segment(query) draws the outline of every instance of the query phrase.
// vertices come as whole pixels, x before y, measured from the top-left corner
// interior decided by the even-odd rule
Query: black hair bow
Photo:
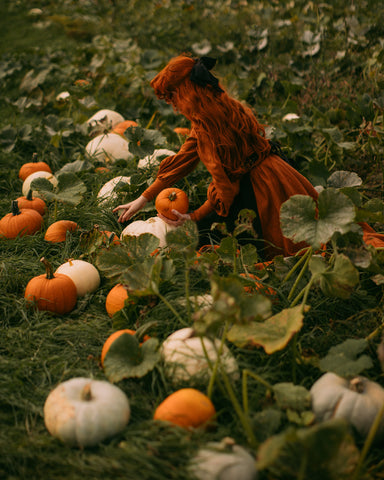
[[[204,56],[194,61],[195,63],[191,71],[190,80],[197,84],[201,86],[211,85],[215,90],[219,92],[223,92],[224,91],[220,88],[218,79],[211,74],[209,70],[213,68],[216,63],[216,59],[209,57]]]

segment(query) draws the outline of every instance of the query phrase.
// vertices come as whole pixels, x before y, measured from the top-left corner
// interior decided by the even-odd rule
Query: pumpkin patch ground
[[[213,479],[216,473],[239,480],[238,473],[257,480],[383,480],[384,372],[384,250],[378,236],[376,246],[364,243],[360,226],[366,222],[379,233],[384,233],[384,84],[382,46],[384,17],[375,2],[268,2],[232,1],[182,2],[59,2],[8,2],[2,11],[0,155],[0,220],[0,239],[0,478],[12,480],[39,479],[103,480],[113,478],[156,480]],[[169,105],[156,99],[148,83],[171,57],[183,52],[217,58],[215,73],[234,96],[251,105],[265,127],[267,137],[278,143],[293,165],[315,185],[319,192],[318,208],[302,197],[285,202],[280,219],[285,236],[303,239],[309,246],[294,257],[265,259],[253,245],[238,241],[243,233],[250,234],[250,212],[242,211],[232,235],[219,225],[222,241],[199,249],[196,225],[189,220],[181,227],[166,227],[153,200],[128,222],[121,224],[112,209],[136,198],[155,180],[161,159],[177,153],[190,132],[190,124]],[[204,203],[211,176],[200,163],[187,177],[175,183],[171,190],[186,194],[181,208],[191,213]],[[95,382],[112,393],[98,398]],[[87,387],[74,395],[72,386],[80,381]],[[117,286],[122,287],[116,299],[109,293]],[[97,193],[112,184],[102,199]],[[364,414],[350,413],[360,407]]]

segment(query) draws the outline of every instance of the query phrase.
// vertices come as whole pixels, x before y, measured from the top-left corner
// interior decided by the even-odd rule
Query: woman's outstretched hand
[[[159,216],[162,220],[170,225],[175,226],[180,226],[186,221],[191,219],[190,214],[183,214],[178,211],[174,209],[171,212],[179,218],[176,220],[172,220],[166,217],[159,213],[158,214],[158,218]]]
[[[136,213],[143,208],[143,207],[147,202],[148,200],[143,196],[141,196],[136,199],[126,204],[120,205],[113,209],[114,213],[120,210],[125,210],[121,214],[118,219],[118,222],[122,223],[125,222],[131,218]]]

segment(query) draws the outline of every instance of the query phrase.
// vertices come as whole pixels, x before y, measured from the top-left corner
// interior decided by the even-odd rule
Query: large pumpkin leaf
[[[338,189],[346,187],[354,187],[362,185],[362,180],[355,172],[343,171],[336,171],[331,174],[327,180],[327,185],[334,188]]]
[[[320,287],[325,295],[345,299],[349,298],[354,288],[359,282],[359,272],[353,265],[350,259],[346,256],[342,254],[337,255],[337,256],[332,270],[325,270],[320,276]]]
[[[139,342],[135,335],[124,333],[113,342],[104,358],[104,370],[107,377],[111,382],[115,383],[120,381],[125,378],[142,377],[154,368],[160,358],[160,354],[158,350],[158,339],[151,338],[141,344]]]
[[[126,285],[133,294],[139,296],[156,294],[160,293],[158,288],[162,277],[162,268],[163,264],[161,255],[155,257],[143,258],[142,260],[131,265],[127,270],[123,272],[119,278],[120,283]]]
[[[198,244],[198,231],[197,227],[196,222],[190,221],[186,221],[183,225],[174,230],[170,230],[166,235],[167,244],[173,251],[177,252],[181,252],[189,257],[195,257]]]
[[[115,246],[114,248],[102,251],[96,260],[96,265],[98,269],[102,272],[105,277],[118,281],[119,276],[125,271],[132,265],[132,260],[124,246]]]
[[[285,348],[295,333],[297,333],[302,328],[304,315],[302,312],[302,308],[300,305],[292,308],[285,309],[263,322],[252,322],[245,324],[236,324],[232,326],[227,335],[228,340],[234,343],[239,347],[243,347],[252,345],[257,346],[262,346],[268,355]],[[306,311],[310,308],[307,306]]]
[[[258,470],[267,470],[275,479],[293,480],[299,478],[315,480],[350,480],[359,458],[359,452],[353,441],[348,424],[344,420],[338,419],[324,422],[309,428],[294,429],[290,428],[280,434],[268,438],[258,449],[257,462]]]
[[[38,191],[47,201],[54,201],[76,205],[80,203],[87,189],[84,183],[73,173],[69,172],[65,173],[62,173],[56,177],[58,181],[57,187],[54,187],[51,182],[44,178],[38,178],[32,181],[31,188]]]
[[[326,244],[332,237],[335,232],[343,234],[350,230],[355,218],[355,208],[353,203],[347,196],[335,189],[330,188],[322,191],[319,195],[316,209],[316,203],[311,197],[303,195],[294,195],[282,205],[280,212],[281,225],[283,234],[295,242],[299,242],[304,241],[316,249],[320,248],[321,244]]]
[[[165,138],[159,130],[155,130],[147,129],[137,126],[133,127],[129,127],[124,133],[129,142],[128,146],[131,153],[139,158],[143,158],[144,156],[152,154],[157,146],[165,144]]]
[[[363,339],[348,339],[342,343],[331,348],[326,356],[319,361],[319,366],[322,371],[328,372],[332,372],[342,377],[352,377],[358,375],[363,371],[372,367],[373,363],[370,357],[366,355],[360,355],[368,346],[367,340]]]

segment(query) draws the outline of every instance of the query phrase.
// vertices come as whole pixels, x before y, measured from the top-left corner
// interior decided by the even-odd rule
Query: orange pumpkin
[[[118,123],[112,130],[113,133],[118,133],[116,134],[124,135],[124,132],[130,127],[138,126],[137,122],[136,122],[132,120],[125,120],[125,121]]]
[[[157,212],[168,218],[172,220],[176,220],[179,218],[171,212],[173,209],[178,211],[183,214],[188,213],[189,203],[188,196],[183,190],[176,188],[171,187],[164,189],[160,192],[156,198],[155,203],[155,207]]]
[[[18,175],[20,179],[24,181],[29,175],[35,172],[40,171],[45,171],[51,173],[52,173],[52,171],[49,165],[45,162],[41,161],[37,161],[37,155],[35,152],[32,157],[32,161],[24,164],[21,167]]]
[[[28,283],[26,287],[24,296],[27,301],[34,304],[38,310],[50,311],[51,313],[64,314],[70,312],[75,307],[77,300],[77,290],[75,284],[69,276],[62,274],[54,274],[50,263],[43,257],[40,261],[45,265],[46,273],[32,278]]]
[[[125,287],[121,284],[117,284],[111,289],[106,298],[106,310],[110,318],[117,312],[124,308],[125,304],[125,300],[128,299],[128,293]]]
[[[27,195],[17,198],[17,200],[19,208],[24,209],[22,208],[27,208],[35,210],[43,216],[45,214],[46,210],[46,205],[45,201],[41,198],[32,196],[32,190],[30,189]]]
[[[24,208],[20,210],[18,206],[18,201],[14,200],[12,203],[12,208],[11,212],[5,215],[0,221],[0,237],[4,236],[5,238],[12,239],[16,238],[18,236],[31,235],[37,232],[41,229],[43,222],[43,218],[36,210]]]
[[[154,415],[154,420],[168,421],[184,428],[194,428],[202,426],[207,426],[209,422],[213,419],[216,414],[215,407],[209,398],[200,391],[193,388],[183,388],[169,395],[156,409]]]
[[[137,332],[131,329],[121,329],[111,334],[107,339],[104,344],[102,348],[101,357],[101,365],[104,366],[104,360],[106,355],[114,341],[118,338],[123,334],[128,334],[133,335]],[[144,335],[143,340],[143,342],[147,341],[150,337],[148,335]]]
[[[73,232],[78,229],[78,225],[76,222],[68,220],[60,220],[51,224],[47,229],[44,238],[45,240],[53,243],[64,242],[66,239],[66,235],[67,231]]]

